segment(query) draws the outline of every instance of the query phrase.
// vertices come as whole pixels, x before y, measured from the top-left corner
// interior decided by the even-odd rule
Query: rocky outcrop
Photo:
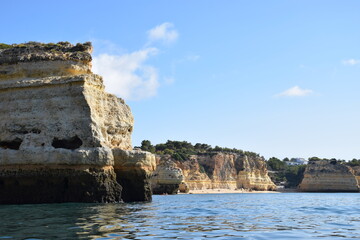
[[[268,175],[265,161],[261,157],[255,156],[248,156],[244,154],[230,153],[224,153],[219,152],[215,153],[200,155],[192,155],[188,161],[176,161],[177,166],[182,169],[185,179],[184,181],[190,190],[211,189],[217,188],[224,189],[242,189],[240,188],[258,190],[275,190],[276,186],[271,180]]]
[[[203,166],[201,166],[197,160],[197,156],[195,155],[191,156],[189,160],[185,161],[174,161],[178,167],[183,170],[182,171],[184,176],[184,181],[190,190],[205,189],[211,189],[212,187],[212,181],[205,171]]]
[[[123,188],[122,197],[124,201],[128,202],[133,201],[151,201],[152,199],[151,180],[150,180],[152,172],[154,171],[156,166],[155,155],[148,152],[143,151],[139,150],[132,150],[132,151],[117,149],[113,149],[115,163],[114,167],[116,175],[117,180]]]
[[[356,179],[358,183],[359,189],[360,191],[360,166],[355,166],[351,167],[355,176]]]
[[[299,191],[312,192],[359,192],[358,181],[354,174],[354,170],[347,166],[336,161],[319,160],[317,161],[310,161],[306,168],[304,173],[304,177],[299,187]]]
[[[190,189],[187,183],[183,182],[182,181],[179,185],[179,192],[182,193],[189,193]]]
[[[183,174],[181,169],[177,167],[175,163],[171,160],[170,161],[169,156],[163,156],[164,159],[158,160],[160,161],[157,166],[155,171],[153,172],[151,180],[152,184],[152,190],[154,194],[175,194],[179,191],[179,186],[182,182],[184,178]]]
[[[123,162],[124,158],[118,151],[131,151],[131,135],[133,127],[133,117],[130,109],[123,100],[105,92],[102,77],[91,73],[91,55],[92,47],[90,43],[72,45],[66,42],[55,44],[32,43],[13,45],[9,48],[0,50],[0,203],[84,202],[116,202],[125,199],[148,200],[149,197],[132,198],[125,184],[123,197],[121,194],[121,188],[114,170],[114,163]],[[128,157],[126,161],[130,161],[134,165],[146,172],[148,167],[141,165],[139,157]],[[147,181],[145,174],[139,174],[134,181],[142,182]],[[126,164],[122,164],[120,173],[124,175]],[[147,189],[147,196],[152,193]]]
[[[237,182],[237,188],[251,189],[264,191],[269,190],[276,190],[276,186],[271,180],[268,174],[267,168],[264,159],[258,157],[254,157],[243,155],[238,158],[236,162],[238,171]]]

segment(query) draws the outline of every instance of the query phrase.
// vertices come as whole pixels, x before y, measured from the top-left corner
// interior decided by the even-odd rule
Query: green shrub
[[[4,43],[0,43],[0,49],[7,49],[12,47],[12,46]]]

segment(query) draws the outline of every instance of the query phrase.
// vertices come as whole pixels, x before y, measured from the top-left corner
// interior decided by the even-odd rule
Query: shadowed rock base
[[[150,181],[148,175],[140,170],[138,171],[134,170],[130,171],[123,171],[115,169],[116,174],[117,178],[117,182],[122,186],[122,199],[124,202],[143,201],[152,201],[152,194]]]
[[[179,189],[179,184],[158,184],[157,186],[152,189],[154,194],[177,194],[177,193]]]
[[[108,202],[117,202],[121,201],[121,187],[116,181],[113,169],[107,169],[91,168],[78,170],[70,169],[39,169],[22,170],[24,169],[5,169],[0,170],[0,204],[15,204],[38,203],[51,203],[74,202],[99,202],[103,203]]]
[[[152,195],[150,177],[152,172],[155,168],[155,156],[149,152],[142,151],[136,150],[129,151],[115,148],[116,149],[112,149],[114,157],[114,169],[118,183],[123,187],[122,194],[122,198],[124,202],[145,201],[152,201]]]

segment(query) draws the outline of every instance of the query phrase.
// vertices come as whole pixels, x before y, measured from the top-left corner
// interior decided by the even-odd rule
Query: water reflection
[[[0,205],[0,239],[143,239],[203,239],[207,238],[228,239],[327,239],[342,238],[346,239],[357,238],[360,234],[360,201],[357,194],[287,194],[244,194],[155,196],[153,203],[113,204],[59,204],[37,205]]]

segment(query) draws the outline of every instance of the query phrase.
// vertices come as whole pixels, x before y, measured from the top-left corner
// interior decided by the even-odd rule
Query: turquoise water
[[[210,239],[338,239],[360,239],[360,193],[291,193],[273,194],[223,194],[155,196],[152,203],[115,204],[74,204],[12,205],[0,205],[0,239]]]

